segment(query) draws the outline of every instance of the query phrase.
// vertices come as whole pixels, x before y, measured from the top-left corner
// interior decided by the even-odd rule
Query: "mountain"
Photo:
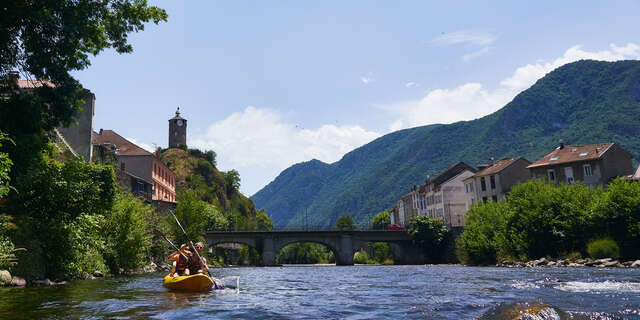
[[[533,162],[554,148],[560,139],[569,144],[588,144],[615,141],[640,160],[640,61],[628,61],[608,62],[584,60],[564,65],[549,73],[498,111],[482,118],[445,125],[432,125],[402,130],[388,134],[350,152],[337,162],[329,164],[316,160],[297,164],[285,170],[272,182],[256,193],[252,198],[257,208],[264,208],[273,219],[276,226],[301,226],[305,224],[317,226],[331,226],[341,215],[350,214],[357,223],[367,224],[376,213],[394,207],[397,199],[408,192],[412,186],[424,183],[427,175],[434,175],[460,161],[473,165],[486,162],[491,157],[497,158],[523,156]]]

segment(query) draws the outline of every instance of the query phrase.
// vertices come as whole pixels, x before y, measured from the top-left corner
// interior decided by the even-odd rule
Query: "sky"
[[[180,106],[181,116],[187,119],[187,143],[189,147],[216,151],[219,171],[239,170],[243,195],[251,196],[277,177],[281,171],[296,163],[316,159],[329,163],[337,162],[346,153],[390,132],[423,125],[476,119],[498,110],[548,72],[564,64],[582,59],[615,60],[640,59],[640,1],[492,1],[490,5],[476,1],[231,1],[148,1],[168,11],[168,23],[147,24],[144,31],[129,35],[134,53],[120,55],[109,49],[92,58],[92,65],[73,75],[96,96],[94,130],[111,129],[148,150],[168,146],[168,121]]]

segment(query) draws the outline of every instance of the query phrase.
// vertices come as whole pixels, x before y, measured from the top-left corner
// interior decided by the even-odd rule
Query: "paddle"
[[[206,272],[210,277],[209,269],[203,259],[195,248],[192,241],[191,240],[177,218],[173,211],[169,210],[169,211],[174,218],[180,228],[183,232],[188,241],[188,242],[192,249],[196,254],[198,256],[199,260]]]
[[[154,227],[154,231],[157,233],[167,241],[172,246],[177,250],[177,252],[188,260],[188,257],[183,253],[180,250],[175,244],[164,235],[159,229],[155,228]]]

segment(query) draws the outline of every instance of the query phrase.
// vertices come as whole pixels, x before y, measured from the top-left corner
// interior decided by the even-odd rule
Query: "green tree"
[[[448,231],[441,220],[427,217],[426,215],[418,215],[410,220],[410,226],[408,232],[415,244],[421,246],[428,258],[435,260],[439,259],[442,254],[444,241],[448,234]]]
[[[626,259],[636,259],[640,258],[640,183],[618,178],[613,181],[608,185],[606,190],[593,205],[594,215],[594,224],[600,228],[594,238],[599,237],[608,236],[612,238],[619,244],[622,257]]]
[[[216,210],[207,203],[201,200],[197,192],[192,190],[185,190],[177,194],[177,206],[175,212],[176,216],[187,234],[186,236],[179,227],[174,219],[172,215],[167,215],[167,222],[171,227],[171,231],[173,238],[177,240],[176,245],[187,243],[187,237],[193,241],[195,242],[203,240],[204,231],[212,216],[216,215]]]
[[[227,193],[230,194],[239,190],[240,184],[240,176],[237,170],[233,169],[229,171],[228,171],[223,174],[227,187]]]
[[[349,215],[345,215],[338,218],[333,228],[334,230],[345,231],[351,231],[356,229],[356,226],[354,220]]]
[[[256,215],[256,219],[257,229],[260,231],[272,231],[274,226],[273,221],[266,213],[264,209],[261,209],[257,211]]]
[[[457,249],[456,254],[460,262],[467,265],[480,265],[495,264],[500,250],[500,246],[504,244],[504,231],[507,218],[509,214],[507,203],[490,201],[486,203],[472,206],[465,218],[465,226],[464,231],[457,241]]]
[[[106,243],[104,256],[111,272],[117,274],[122,268],[125,272],[133,270],[142,266],[146,263],[150,255],[149,253],[151,246],[151,231],[153,228],[153,221],[157,221],[153,208],[147,205],[129,193],[118,193],[115,200],[113,208],[106,218],[102,231],[104,233]]]
[[[592,218],[590,209],[593,200],[599,197],[601,190],[587,187],[581,184],[555,186],[544,181],[534,179],[518,185],[512,189],[509,200],[510,213],[505,226],[505,253],[521,260],[532,259],[548,256],[557,257],[565,253],[583,250],[592,232]]]
[[[375,230],[383,230],[391,223],[390,216],[390,212],[388,211],[384,211],[379,213],[372,219],[372,228]]]
[[[0,152],[0,200],[9,192],[10,170],[13,163],[10,158],[8,154],[4,152]],[[8,138],[4,133],[0,131],[0,151],[2,148],[2,142],[8,140],[11,142]]]
[[[74,250],[76,246],[85,244],[75,240],[80,239],[98,239],[89,233],[96,232],[93,226],[101,223],[100,216],[106,214],[112,207],[115,189],[114,175],[112,167],[90,164],[76,158],[63,162],[55,160],[54,147],[51,147],[40,162],[31,165],[32,170],[25,176],[20,176],[15,181],[17,192],[13,195],[15,200],[10,210],[15,213],[17,230],[12,235],[15,244],[28,250],[18,253],[20,263],[16,269],[19,274],[28,278],[41,277],[59,278],[66,274],[72,276],[83,270],[81,261],[85,256]],[[95,251],[100,249],[101,245],[86,243],[87,248],[91,247]]]

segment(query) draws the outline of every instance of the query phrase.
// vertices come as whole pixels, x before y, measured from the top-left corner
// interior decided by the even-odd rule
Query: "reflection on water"
[[[268,268],[228,268],[216,269],[216,275],[228,285],[226,289],[200,293],[171,292],[162,286],[162,274],[80,281],[57,287],[0,288],[0,318],[13,319],[111,318],[130,319],[180,319],[185,317],[259,319],[397,319],[640,319],[640,269],[548,268],[519,269],[495,268],[476,268],[452,266],[289,266]]]

